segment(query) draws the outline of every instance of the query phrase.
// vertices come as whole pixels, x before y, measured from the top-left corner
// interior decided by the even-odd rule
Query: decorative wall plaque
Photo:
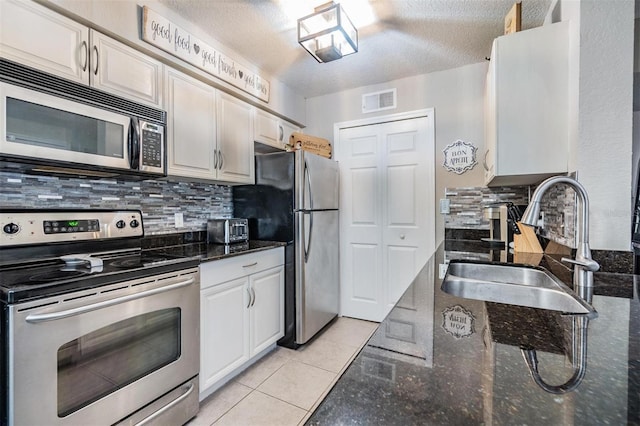
[[[476,155],[477,147],[467,142],[458,140],[448,145],[443,149],[444,157],[443,166],[448,170],[460,174],[472,169],[477,164]]]
[[[228,57],[200,40],[182,28],[145,6],[143,8],[142,39],[148,43],[155,46],[240,89],[268,103],[270,95],[270,83],[238,62]]]
[[[458,339],[471,336],[475,333],[475,318],[471,312],[459,305],[446,308],[443,312],[443,319],[442,328],[449,334]]]

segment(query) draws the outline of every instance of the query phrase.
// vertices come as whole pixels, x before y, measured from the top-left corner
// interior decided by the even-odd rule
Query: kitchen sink
[[[582,314],[591,319],[597,317],[597,313],[593,308],[547,270],[541,267],[524,265],[459,261],[451,261],[441,287],[444,292],[458,297],[521,306],[558,311],[569,314]]]

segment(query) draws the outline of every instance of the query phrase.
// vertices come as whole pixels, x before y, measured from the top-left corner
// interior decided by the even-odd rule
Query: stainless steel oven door
[[[112,424],[124,418],[197,375],[199,363],[199,273],[197,267],[185,270],[154,276],[11,306],[9,310],[9,425],[67,425]],[[198,394],[198,388],[184,390],[193,393]]]

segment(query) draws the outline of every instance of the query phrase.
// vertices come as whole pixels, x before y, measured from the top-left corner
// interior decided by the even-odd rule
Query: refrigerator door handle
[[[309,229],[308,238],[304,248],[305,260],[306,264],[308,260],[310,255],[311,246],[313,231],[313,211],[309,212],[305,212],[304,214],[308,214],[309,216]]]
[[[304,161],[304,189],[308,189],[309,197],[309,208],[306,210],[312,210],[314,209],[313,204],[313,197],[311,187],[311,179],[308,165],[306,159]],[[307,208],[304,205],[304,195],[305,195],[303,190],[303,208]]]

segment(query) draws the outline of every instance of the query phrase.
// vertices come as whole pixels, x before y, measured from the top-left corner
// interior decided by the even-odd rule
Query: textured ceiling
[[[366,85],[370,85],[414,75],[449,69],[483,61],[490,53],[492,40],[503,33],[505,16],[515,0],[369,0],[377,20],[374,24],[359,28],[359,52],[335,61],[323,64],[317,63],[297,42],[296,24],[279,5],[282,0],[160,0],[164,5],[200,28],[216,40],[240,54],[249,62],[281,81],[306,98]],[[522,7],[522,30],[541,25],[552,0],[524,0]],[[310,10],[327,0],[297,0],[309,2]]]

